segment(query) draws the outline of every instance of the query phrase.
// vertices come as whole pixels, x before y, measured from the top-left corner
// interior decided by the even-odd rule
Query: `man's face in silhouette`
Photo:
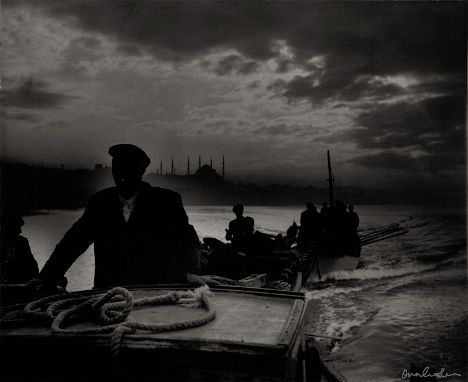
[[[141,185],[142,177],[145,171],[145,167],[140,163],[134,159],[122,157],[113,158],[112,163],[112,174],[119,194],[125,198],[129,198],[135,195],[138,191]]]

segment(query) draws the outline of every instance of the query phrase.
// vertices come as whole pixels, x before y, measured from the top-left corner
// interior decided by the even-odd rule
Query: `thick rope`
[[[192,291],[176,292],[170,292],[166,294],[149,298],[134,299],[132,293],[125,288],[115,287],[104,294],[88,297],[74,297],[70,295],[60,295],[50,296],[28,304],[24,310],[25,315],[37,319],[45,319],[51,322],[51,328],[54,333],[67,334],[99,334],[112,332],[111,339],[111,354],[114,359],[118,357],[122,340],[124,334],[134,333],[137,329],[157,333],[191,328],[204,325],[215,318],[215,312],[214,307],[209,298],[212,294],[207,286],[202,286]],[[140,307],[148,305],[159,305],[162,304],[178,304],[185,307],[196,308],[204,304],[207,311],[202,317],[173,323],[145,323],[128,320],[129,315],[134,307]],[[86,317],[96,316],[104,326],[91,329],[65,329],[64,324],[78,321]]]

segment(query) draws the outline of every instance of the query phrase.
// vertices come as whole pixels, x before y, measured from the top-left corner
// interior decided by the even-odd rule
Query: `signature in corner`
[[[428,378],[445,378],[457,376],[460,377],[463,375],[456,373],[447,373],[443,367],[439,372],[434,373],[430,373],[430,372],[429,366],[426,366],[422,371],[423,372],[410,372],[406,369],[403,370],[402,375],[402,379],[405,379],[413,377]]]

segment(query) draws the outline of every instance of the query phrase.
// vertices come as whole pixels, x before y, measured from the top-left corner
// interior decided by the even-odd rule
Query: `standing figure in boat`
[[[361,249],[361,243],[358,235],[359,219],[359,215],[354,211],[354,207],[351,203],[348,207],[347,218],[347,229],[346,242],[347,254],[355,257],[359,257]]]
[[[318,240],[320,235],[321,229],[321,219],[320,215],[317,210],[316,206],[311,202],[306,205],[307,209],[301,213],[300,223],[300,227],[298,239],[298,243],[302,246],[306,246],[312,244]]]
[[[187,273],[198,273],[199,263],[197,256],[199,241],[195,231],[189,222],[179,194],[169,190],[152,186],[141,180],[151,160],[142,149],[130,144],[119,144],[109,148],[109,153],[112,158],[112,174],[116,186],[99,192],[91,197],[83,214],[69,230],[58,244],[40,273],[39,279],[31,282],[35,287],[54,286],[82,253],[94,242],[95,266],[94,287],[98,288],[122,285],[134,285],[183,282]]]
[[[351,203],[348,207],[348,214],[349,228],[352,235],[357,235],[357,231],[359,226],[359,218],[358,214],[354,211],[354,207]]]
[[[24,221],[18,212],[11,210],[6,207],[1,211],[0,238],[0,284],[24,284],[39,274],[38,265],[31,251],[28,240],[20,234],[22,233],[21,227],[24,225]]]
[[[329,206],[327,202],[323,202],[322,205],[320,212],[321,228],[325,231],[329,233],[331,230],[331,220],[332,208],[330,207]]]
[[[345,237],[347,233],[348,217],[346,206],[342,201],[336,200],[335,205],[332,211],[332,222],[331,229],[332,235],[340,240]]]
[[[248,249],[251,243],[253,235],[254,229],[254,219],[248,216],[244,217],[243,214],[244,210],[244,206],[240,204],[236,204],[233,208],[233,211],[237,218],[229,222],[229,227],[226,231],[226,235],[225,236],[226,240],[231,241],[232,245],[235,249],[240,251],[244,251]]]

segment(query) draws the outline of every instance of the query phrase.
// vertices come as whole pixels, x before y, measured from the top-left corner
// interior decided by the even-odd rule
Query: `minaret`
[[[225,159],[223,154],[222,167],[222,178],[224,181],[225,175]]]
[[[190,174],[190,159],[188,155],[187,162],[187,176],[191,175]]]
[[[159,174],[162,176],[163,174],[163,164],[161,159],[160,164]]]
[[[171,175],[174,175],[174,161],[172,156],[171,159]]]
[[[198,162],[198,169],[202,168],[201,167],[201,155],[199,155]]]

